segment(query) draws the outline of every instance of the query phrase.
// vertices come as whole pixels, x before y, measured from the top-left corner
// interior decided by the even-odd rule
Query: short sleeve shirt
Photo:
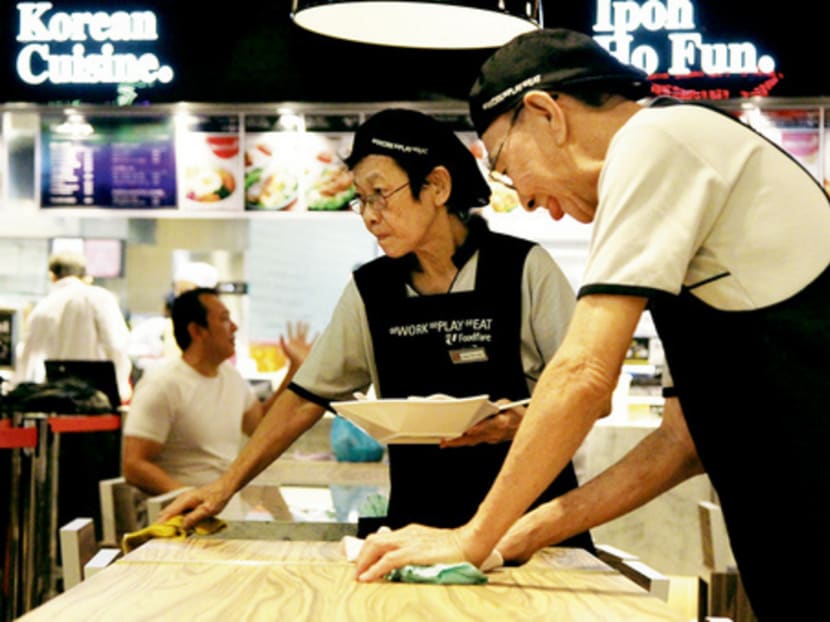
[[[311,353],[294,377],[293,383],[322,401],[353,399],[353,391],[364,391],[371,385],[377,385],[377,373],[364,303],[353,278],[346,287],[336,307],[329,325],[316,341]],[[561,270],[547,251],[539,246],[534,246],[528,254],[522,277],[522,306],[521,353],[523,367],[531,390],[545,365],[552,357],[563,338],[575,306],[574,292]],[[472,291],[476,279],[478,253],[476,252],[460,269],[450,292]],[[408,296],[420,295],[409,287]]]
[[[757,309],[790,297],[815,278],[830,262],[830,211],[819,184],[804,184],[803,174],[787,154],[725,115],[690,104],[640,110],[620,129],[611,142],[599,182],[599,202],[581,295],[593,293],[648,295],[649,289],[677,293],[685,286],[706,304],[727,311]]]

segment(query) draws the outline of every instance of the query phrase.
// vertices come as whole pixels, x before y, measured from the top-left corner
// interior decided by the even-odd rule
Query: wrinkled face
[[[207,327],[197,327],[205,350],[217,363],[235,355],[235,333],[238,327],[232,320],[228,309],[217,296],[204,294],[199,297],[207,312]]]
[[[362,203],[362,217],[367,230],[375,236],[385,255],[395,258],[417,251],[428,241],[428,233],[435,220],[438,208],[424,186],[418,199],[413,198],[413,190],[417,195],[419,189],[410,187],[408,176],[391,157],[380,155],[368,155],[354,167],[353,172],[358,197]]]
[[[515,189],[524,208],[530,211],[540,208],[545,208],[556,221],[566,214],[583,223],[592,222],[596,208],[595,187],[580,167],[578,158],[568,142],[561,140],[562,133],[558,131],[557,124],[562,124],[562,119],[520,104],[518,108],[505,112],[492,123],[481,137],[491,158],[491,178]]]

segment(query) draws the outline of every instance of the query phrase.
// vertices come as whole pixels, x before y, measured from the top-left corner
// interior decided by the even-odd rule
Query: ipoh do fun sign
[[[697,29],[695,6],[691,0],[648,0],[641,2],[630,0],[598,0],[593,33],[596,41],[623,62],[643,69],[654,80],[654,93],[688,98],[723,99],[738,94],[742,96],[766,95],[781,77],[776,71],[776,63],[773,57],[758,50],[753,43],[745,41],[728,42],[718,41],[707,41]]]

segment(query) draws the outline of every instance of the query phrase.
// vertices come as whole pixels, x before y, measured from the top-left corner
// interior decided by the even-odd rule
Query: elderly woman
[[[331,321],[285,393],[275,403],[236,462],[217,482],[185,495],[171,505],[165,517],[188,510],[187,525],[220,510],[231,494],[259,472],[320,418],[331,401],[351,399],[354,392],[373,386],[380,397],[391,398],[442,393],[458,397],[489,394],[492,400],[517,400],[529,397],[539,374],[555,351],[568,324],[575,303],[573,291],[547,251],[532,242],[491,232],[482,218],[470,215],[470,208],[487,205],[491,191],[471,153],[450,129],[431,117],[412,110],[390,109],[375,114],[357,130],[348,164],[352,170],[358,195],[352,205],[385,254],[356,270],[337,305]],[[378,522],[396,528],[412,522],[445,527],[462,525],[473,515],[499,471],[524,410],[520,406],[484,420],[459,437],[436,444],[389,444],[390,491],[388,515]],[[539,504],[578,486],[572,465],[540,495]],[[587,531],[575,537],[570,543],[592,549]],[[367,533],[367,522],[359,530]]]

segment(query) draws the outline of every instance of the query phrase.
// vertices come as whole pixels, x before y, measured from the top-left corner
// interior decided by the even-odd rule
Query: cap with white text
[[[650,92],[650,86],[646,72],[621,62],[588,35],[568,29],[539,29],[517,36],[499,49],[484,62],[469,95],[470,116],[480,136],[497,117],[517,104],[525,92],[531,89],[568,92],[567,88],[605,87],[635,99],[647,96]]]
[[[452,180],[452,193],[450,199],[455,211],[465,211],[472,207],[480,207],[489,204],[490,188],[473,154],[448,125],[429,115],[418,111],[400,108],[391,108],[380,111],[368,118],[355,132],[351,154],[344,160],[350,168],[354,168],[361,160],[370,155],[383,155],[391,157],[405,167],[410,163],[417,163],[419,169],[431,169],[437,166],[446,166]]]

